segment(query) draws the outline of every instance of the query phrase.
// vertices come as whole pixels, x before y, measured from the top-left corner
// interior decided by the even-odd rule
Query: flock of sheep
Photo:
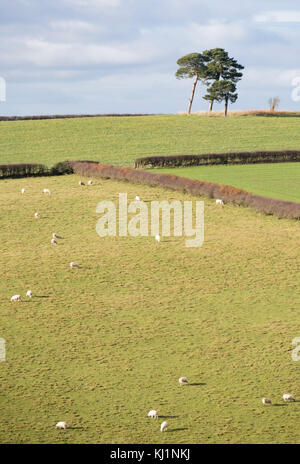
[[[286,402],[295,402],[295,398],[290,394],[283,394],[283,400]],[[153,409],[148,412],[148,417],[158,419],[158,410]],[[54,426],[58,429],[67,429],[67,423],[64,421],[60,421]],[[56,233],[52,234],[51,244],[57,245],[57,239],[62,239],[62,237]],[[162,432],[166,431],[168,427],[168,421],[163,421],[160,426],[160,431]],[[178,381],[180,385],[188,385],[188,381],[186,377],[180,377]],[[21,301],[22,299],[21,295],[18,294],[11,297],[11,302]],[[261,402],[265,405],[271,405],[272,403],[271,399],[264,397]],[[70,262],[70,268],[79,268],[79,264],[75,262]],[[224,203],[222,199],[216,199],[216,205],[224,206]],[[32,298],[33,295],[31,289],[26,292],[26,297]],[[52,193],[48,188],[43,189],[43,193],[49,195]],[[155,239],[158,244],[161,240],[160,235],[156,235]],[[34,217],[39,219],[39,213],[35,211]],[[79,181],[79,186],[84,186],[85,182]],[[140,202],[140,197],[136,195],[135,200]],[[88,180],[88,185],[92,185],[92,180]],[[25,188],[22,188],[21,193],[24,194],[25,192]]]

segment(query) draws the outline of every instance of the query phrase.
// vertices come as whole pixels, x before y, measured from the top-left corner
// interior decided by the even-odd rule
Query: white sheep
[[[136,196],[135,199],[136,201],[140,201],[140,197],[138,196]]]
[[[52,236],[53,239],[58,238],[58,239],[62,239],[63,237],[55,233],[53,233]]]
[[[148,417],[157,419],[158,417],[158,411],[156,410],[150,410],[148,414]]]
[[[163,421],[161,424],[160,428],[161,432],[162,432],[166,431],[168,426],[168,422],[167,421]]]
[[[22,188],[21,190],[21,194],[24,194],[25,192],[25,188]]]
[[[32,291],[30,290],[28,290],[26,294],[27,297],[32,298]]]
[[[50,189],[44,188],[43,191],[44,194],[46,194],[50,195],[51,193]]]
[[[283,400],[286,401],[294,402],[295,400],[295,398],[290,394],[284,394],[283,396]]]
[[[188,381],[186,377],[180,377],[179,380],[179,384],[182,385],[187,385],[188,383]]]
[[[21,301],[21,295],[15,295],[11,297],[11,302],[17,301]]]
[[[34,218],[38,218],[39,217],[39,213],[37,212],[35,212],[34,216],[36,217]]]
[[[93,181],[92,183],[92,180],[89,180],[88,183],[88,185],[92,185]]]
[[[216,204],[219,205],[224,206],[224,203],[222,199],[216,199]]]
[[[57,423],[55,427],[59,429],[66,429],[67,427],[67,423],[63,421],[61,421]]]
[[[155,239],[158,243],[162,240],[161,239],[160,235],[156,235],[155,238]]]
[[[57,240],[56,242],[55,238],[52,238],[51,240],[51,244],[56,245],[57,245]]]
[[[79,267],[78,263],[74,262],[71,262],[70,264],[70,268],[79,268]]]
[[[272,403],[270,399],[268,398],[262,398],[262,403],[265,404],[271,404]]]
[[[80,186],[84,186],[85,185],[84,182],[80,181],[78,183]]]

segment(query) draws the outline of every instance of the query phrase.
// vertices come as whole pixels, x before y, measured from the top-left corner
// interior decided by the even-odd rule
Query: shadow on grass
[[[187,385],[192,386],[203,386],[207,384],[205,383],[201,382],[203,383],[190,383]]]
[[[179,428],[167,430],[167,432],[172,433],[172,432],[176,432],[185,430],[189,430],[188,429],[187,427],[182,427],[180,428]]]
[[[164,416],[159,415],[159,418],[162,419],[170,419],[177,418],[180,416],[163,415]]]
[[[278,407],[283,406],[287,406],[287,403],[275,403],[277,404],[274,404],[272,405]]]
[[[76,426],[78,427],[74,426],[72,427],[68,427],[67,430],[85,430],[85,428],[83,427]]]
[[[43,295],[34,295],[34,298],[49,298],[49,296]]]

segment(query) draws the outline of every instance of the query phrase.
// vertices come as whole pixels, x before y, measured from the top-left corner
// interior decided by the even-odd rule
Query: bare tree
[[[275,111],[275,109],[279,104],[280,100],[279,97],[272,97],[274,98],[270,98],[268,101],[270,109],[270,111]]]

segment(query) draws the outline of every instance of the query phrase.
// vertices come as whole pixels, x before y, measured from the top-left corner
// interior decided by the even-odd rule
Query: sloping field
[[[167,173],[199,180],[203,180],[220,184],[230,185],[258,195],[294,202],[300,202],[300,163],[275,163],[273,164],[262,164],[236,165],[200,166],[181,168],[172,168],[154,169],[153,172]]]
[[[290,393],[300,400],[299,372],[300,362],[291,361],[292,339],[299,336],[299,223],[262,216],[249,209],[227,206],[218,209],[212,200],[205,200],[205,240],[202,248],[185,248],[185,237],[163,239],[159,245],[150,237],[121,237],[100,238],[95,231],[97,218],[96,205],[101,200],[117,200],[119,192],[127,192],[130,201],[138,194],[143,200],[191,200],[190,196],[158,189],[109,181],[96,181],[91,187],[80,187],[76,176],[11,180],[0,182],[1,224],[0,336],[6,340],[7,361],[0,363],[1,404],[0,425],[0,443],[300,443],[300,402],[285,404],[282,400],[282,393]],[[56,247],[49,244],[53,231],[63,236]],[[153,408],[158,408],[160,420],[148,419],[147,412]],[[65,431],[55,430],[56,421],[67,421],[70,427]],[[24,296],[21,303],[10,303],[10,297],[18,292]],[[163,419],[169,422],[168,432],[160,434],[159,425]],[[260,403],[263,396],[271,397],[274,405],[267,407]],[[187,376],[191,385],[179,387],[179,376]],[[82,268],[70,270],[69,261],[77,261]],[[41,194],[44,187],[51,188],[52,196]],[[30,288],[34,296],[31,300],[23,295]],[[40,219],[34,219],[34,211],[39,211]],[[22,196],[20,191],[24,186],[27,192]]]
[[[238,151],[300,149],[300,117],[272,117],[240,116],[228,118],[175,115],[141,117],[109,117],[31,121],[0,122],[0,163],[29,162],[39,162],[50,166],[57,162],[67,159],[85,159],[120,165],[133,165],[135,158],[143,156],[197,153],[212,153]]]

